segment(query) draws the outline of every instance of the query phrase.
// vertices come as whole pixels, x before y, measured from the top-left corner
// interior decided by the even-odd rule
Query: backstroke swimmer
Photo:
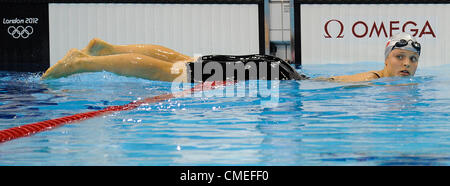
[[[72,49],[67,53],[65,57],[52,66],[43,74],[42,79],[51,79],[63,77],[78,73],[106,71],[121,75],[161,81],[176,81],[187,82],[186,63],[196,61],[195,58],[177,52],[171,49],[157,45],[113,45],[99,39],[95,38],[82,50]],[[410,34],[404,33],[398,33],[390,38],[385,48],[385,65],[383,70],[365,72],[352,75],[334,76],[329,78],[321,77],[315,78],[312,80],[322,80],[342,82],[351,82],[370,81],[378,78],[400,76],[414,76],[417,68],[421,49],[421,45]]]

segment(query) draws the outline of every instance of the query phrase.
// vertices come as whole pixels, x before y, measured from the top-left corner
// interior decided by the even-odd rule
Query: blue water
[[[254,88],[268,83],[264,81],[242,82],[224,89],[213,90],[199,96],[189,96],[141,106],[135,110],[119,112],[57,128],[0,144],[0,165],[450,165],[450,84],[449,65],[434,67],[419,67],[416,76],[412,78],[383,78],[369,82],[343,83],[312,81],[284,81],[270,84],[272,89]],[[40,74],[0,72],[0,129],[101,109],[113,105],[123,105],[132,101],[172,92],[171,83],[119,76],[105,72],[79,74],[55,80],[40,81]],[[312,77],[350,74],[383,68],[382,63],[365,62],[348,65],[304,65],[302,71]],[[225,96],[226,91],[234,92],[235,96]]]

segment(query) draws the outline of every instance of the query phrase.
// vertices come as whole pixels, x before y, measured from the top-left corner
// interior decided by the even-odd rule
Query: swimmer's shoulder
[[[383,77],[380,71],[370,71],[368,72],[363,72],[351,75],[335,76],[334,76],[328,79],[332,81],[349,82],[368,81],[369,81]]]
[[[381,71],[368,71],[370,72],[366,72],[368,73],[368,77],[371,79],[378,79],[383,77],[383,72]]]
[[[382,74],[382,72],[378,71],[369,71],[367,72],[360,73],[355,75],[358,76],[359,76],[360,81],[369,81],[383,77]]]

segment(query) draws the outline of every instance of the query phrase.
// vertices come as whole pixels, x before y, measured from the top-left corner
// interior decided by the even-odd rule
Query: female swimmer
[[[385,48],[385,62],[384,69],[377,71],[372,71],[360,73],[352,75],[336,76],[330,78],[326,78],[320,77],[314,80],[325,80],[345,82],[351,82],[368,81],[376,79],[385,77],[404,76],[414,76],[417,68],[421,49],[421,45],[410,34],[404,33],[398,33],[390,38]]]
[[[99,39],[95,39],[91,40],[87,47],[81,50],[75,49],[71,49],[66,56],[51,67],[43,74],[42,79],[47,79],[65,77],[76,73],[89,72],[107,71],[126,76],[138,77],[152,80],[171,81],[186,81],[187,77],[185,63],[197,61],[195,58],[187,56],[165,47],[157,45],[113,45]],[[318,77],[314,80],[323,80],[347,82],[369,81],[377,78],[399,76],[413,76],[417,69],[421,48],[420,44],[410,35],[406,33],[400,33],[391,37],[386,46],[385,51],[385,65],[383,70],[365,72],[352,75],[336,76],[329,78]]]

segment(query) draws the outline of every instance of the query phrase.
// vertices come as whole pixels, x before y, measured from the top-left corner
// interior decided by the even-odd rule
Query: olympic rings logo
[[[18,26],[17,28],[13,26],[9,26],[8,29],[8,33],[15,39],[23,38],[24,39],[28,38],[32,33],[33,35],[33,27],[29,26],[24,27],[22,26]]]

